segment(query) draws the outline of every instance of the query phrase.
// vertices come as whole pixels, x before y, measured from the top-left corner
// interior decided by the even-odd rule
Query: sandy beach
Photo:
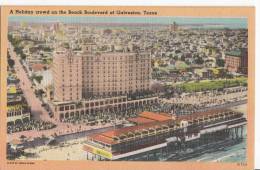
[[[33,148],[25,149],[25,151],[28,155],[32,155],[27,157],[23,156],[18,159],[20,160],[84,160],[84,153],[82,149],[83,144],[86,139],[84,138],[80,139],[77,139],[62,143],[56,146],[42,146]]]

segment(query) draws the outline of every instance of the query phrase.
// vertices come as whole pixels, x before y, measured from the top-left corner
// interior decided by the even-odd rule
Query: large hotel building
[[[82,99],[82,56],[81,56],[70,51],[64,48],[60,48],[56,50],[53,60],[53,67],[54,89],[54,101],[77,101]]]
[[[140,53],[132,52],[109,52],[105,53],[98,53],[95,55],[86,53],[82,58],[83,62],[83,96],[86,98],[90,96],[110,96],[123,95],[139,91],[149,90],[149,85],[151,74],[151,63],[150,54],[144,52]]]
[[[151,72],[151,60],[149,52],[137,51],[127,51],[94,52],[89,49],[85,48],[81,51],[74,51],[64,48],[57,48],[54,54],[53,61],[54,93],[54,98],[52,108],[55,117],[60,120],[68,117],[91,113],[94,113],[102,108],[117,109],[127,108],[130,105],[143,105],[158,99],[156,98],[151,98],[129,101],[127,97],[128,94],[132,94],[138,92],[143,92],[149,90],[150,86]]]

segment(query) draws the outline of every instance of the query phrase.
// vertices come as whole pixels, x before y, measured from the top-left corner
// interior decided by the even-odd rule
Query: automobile
[[[51,112],[48,113],[51,118],[53,117],[53,113]]]

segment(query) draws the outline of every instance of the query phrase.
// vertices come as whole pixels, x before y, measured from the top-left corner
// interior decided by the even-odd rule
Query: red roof
[[[114,137],[120,136],[122,134],[130,132],[134,132],[134,131],[143,129],[148,126],[146,125],[147,126],[141,125],[140,126],[136,126],[126,127],[120,129],[110,130],[102,133],[102,135],[106,136],[107,137],[113,138]]]
[[[117,137],[123,134],[126,134],[130,132],[134,133],[135,131],[139,131],[143,129],[154,128],[161,125],[165,124],[165,122],[150,122],[152,123],[148,123],[140,125],[135,126],[125,127],[119,129],[109,130],[102,133],[101,133],[102,135],[110,138]]]
[[[34,72],[41,71],[44,69],[44,64],[33,64],[32,67],[32,69]]]
[[[88,137],[106,144],[113,144],[118,143],[112,139],[114,138],[112,137],[118,137],[123,134],[126,134],[130,132],[134,133],[136,131],[140,131],[143,129],[155,128],[162,125],[166,124],[166,122],[170,122],[170,120],[175,120],[169,115],[165,114],[161,114],[149,112],[142,112],[142,113],[138,115],[141,117],[133,118],[129,119],[129,121],[138,122],[141,124],[135,126],[125,127],[119,129],[109,130],[102,133],[96,134]],[[225,109],[226,110],[223,109],[219,110],[213,110],[206,112],[200,112],[189,115],[178,116],[176,120],[176,121],[187,120],[195,119],[199,117],[212,115],[218,113],[225,111],[230,111]]]
[[[197,119],[198,117],[207,116],[213,115],[217,113],[220,113],[229,111],[231,110],[225,109],[213,109],[215,110],[211,110],[206,112],[199,112],[188,115],[182,115],[177,117],[177,120],[188,120]]]
[[[118,137],[123,134],[126,134],[130,132],[134,133],[135,131],[139,131],[143,129],[153,128],[157,128],[156,127],[164,124],[170,120],[172,120],[172,117],[169,115],[165,113],[162,114],[150,112],[141,112],[138,117],[128,119],[129,121],[137,123],[137,126],[133,126],[121,128],[119,129],[109,130],[102,133],[90,136],[88,137],[91,138],[94,140],[100,141],[100,142],[108,144],[112,144],[116,143],[113,139],[113,137]]]
[[[155,121],[161,121],[159,122],[165,121],[172,120],[172,117],[169,115],[164,114],[166,113],[160,114],[152,112],[143,112],[138,115],[141,117],[145,117],[143,118],[151,119]]]
[[[143,117],[137,117],[135,118],[131,118],[127,119],[128,121],[133,122],[137,124],[142,124],[154,122],[155,120],[148,119]]]
[[[101,134],[98,134],[96,135],[91,136],[92,139],[98,141],[99,141],[105,144],[113,144],[116,142],[112,141],[114,140]]]

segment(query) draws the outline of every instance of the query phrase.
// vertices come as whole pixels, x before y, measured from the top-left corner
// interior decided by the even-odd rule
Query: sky
[[[9,18],[9,22],[56,22],[58,21],[66,23],[136,23],[157,24],[169,24],[175,22],[178,24],[182,25],[197,24],[215,24],[220,25],[231,28],[247,28],[247,18],[243,17],[239,18],[231,18],[227,17],[223,18],[210,18],[204,17],[206,18],[184,17],[102,17],[80,16],[70,16],[72,17],[64,16],[10,16]]]

